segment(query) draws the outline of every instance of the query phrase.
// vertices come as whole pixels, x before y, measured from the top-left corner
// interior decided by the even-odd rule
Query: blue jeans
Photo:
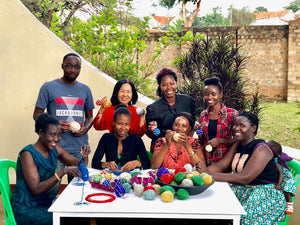
[[[57,194],[58,194],[61,182],[60,180],[59,182],[48,191],[48,195],[52,198],[56,198]],[[57,163],[56,167],[55,172],[57,172],[63,169],[64,167],[65,169],[65,165],[62,162],[58,160]],[[68,153],[73,156],[79,160],[80,160],[82,156],[79,151],[78,153]],[[70,183],[73,178],[73,176],[69,176],[68,174],[68,183]]]

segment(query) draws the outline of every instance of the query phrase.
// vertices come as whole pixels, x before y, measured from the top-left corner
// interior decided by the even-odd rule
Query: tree
[[[287,10],[292,10],[294,12],[298,11],[300,8],[300,0],[296,0],[292,2],[286,7],[284,8]]]
[[[229,9],[229,13],[228,17],[230,25],[240,26],[244,26],[249,25],[256,20],[254,13],[250,12],[246,7],[243,7],[243,8],[239,10],[234,8],[231,5]]]
[[[87,13],[93,13],[101,11],[104,5],[102,0],[70,0],[66,1],[60,0],[21,0],[24,5],[47,27],[50,28],[52,19],[54,13],[62,19],[59,25],[61,28],[65,28],[69,23],[71,19],[77,11],[81,11]]]
[[[175,63],[176,67],[181,73],[183,78],[183,82],[179,89],[180,91],[193,97],[198,107],[196,110],[198,116],[206,107],[203,101],[203,82],[207,77],[218,76],[223,86],[223,102],[226,106],[234,108],[238,110],[249,110],[257,114],[260,112],[258,91],[253,95],[251,99],[247,98],[244,89],[247,84],[242,78],[243,71],[247,62],[247,56],[242,54],[240,50],[242,46],[236,46],[233,35],[225,35],[214,38],[196,39],[190,43],[188,51],[176,59]]]
[[[159,4],[164,7],[168,8],[169,9],[173,7],[176,3],[178,3],[182,2],[182,8],[181,15],[184,23],[184,27],[191,27],[200,10],[200,8],[201,0],[160,0]],[[190,2],[196,5],[196,7],[193,13],[189,16],[187,14],[186,3]]]
[[[263,7],[264,6],[259,6],[258,8],[257,6],[254,12],[254,13],[263,12],[267,12],[268,11],[267,8]]]
[[[212,14],[208,14],[202,17],[196,17],[194,21],[193,26],[209,27],[220,26],[228,26],[229,24],[228,18],[226,18],[221,14],[220,9],[219,7],[215,7],[214,9],[213,7],[213,12]]]

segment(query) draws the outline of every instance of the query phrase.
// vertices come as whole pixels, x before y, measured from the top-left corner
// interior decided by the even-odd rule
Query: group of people
[[[35,107],[33,115],[35,122],[35,131],[39,136],[37,142],[27,146],[19,153],[17,163],[17,180],[12,197],[12,204],[17,224],[38,224],[42,221],[46,224],[52,224],[52,215],[47,211],[58,192],[61,179],[67,173],[69,182],[74,176],[81,176],[78,167],[81,160],[87,165],[90,152],[87,133],[92,126],[97,130],[109,130],[101,137],[92,159],[92,168],[128,171],[136,168],[155,169],[162,167],[173,169],[189,164],[193,165],[200,172],[205,172],[211,174],[214,180],[228,182],[247,213],[241,220],[243,224],[262,223],[277,223],[284,217],[286,210],[286,202],[288,202],[288,213],[292,213],[291,195],[295,195],[295,184],[292,176],[277,150],[282,146],[274,141],[267,142],[256,138],[259,122],[257,115],[250,112],[240,112],[232,108],[228,108],[222,103],[223,89],[220,80],[216,77],[207,78],[204,82],[204,98],[207,108],[199,115],[199,122],[196,122],[195,101],[190,96],[178,93],[177,76],[175,72],[170,69],[164,68],[156,75],[158,99],[141,111],[134,105],[138,100],[138,95],[133,82],[127,79],[121,79],[115,85],[110,99],[111,105],[107,104],[107,97],[102,98],[97,115],[93,118],[94,103],[90,88],[76,80],[81,70],[81,58],[72,52],[63,57],[62,67],[63,73],[62,77],[46,83],[41,87]],[[142,139],[143,134],[152,139],[149,149],[152,154],[151,160]],[[70,131],[70,124],[73,120],[81,123],[80,129],[76,131]],[[37,222],[36,217],[44,218]]]

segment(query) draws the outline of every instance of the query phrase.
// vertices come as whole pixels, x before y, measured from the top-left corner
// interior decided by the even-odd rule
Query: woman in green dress
[[[66,174],[73,176],[80,176],[80,173],[78,169],[79,161],[68,153],[61,147],[58,144],[60,138],[61,128],[57,119],[43,112],[37,119],[35,123],[35,131],[39,136],[39,137],[36,143],[28,145],[21,150],[18,156],[17,163],[17,176],[16,185],[13,191],[11,202],[17,224],[20,225],[27,224],[31,225],[38,224],[52,224],[52,213],[48,212],[48,209],[51,205],[54,199],[49,196],[47,192]],[[88,160],[88,154],[91,152],[89,146],[83,146],[81,153],[83,157],[83,161],[87,166]],[[66,167],[56,173],[55,172],[56,165],[58,160],[71,167]]]

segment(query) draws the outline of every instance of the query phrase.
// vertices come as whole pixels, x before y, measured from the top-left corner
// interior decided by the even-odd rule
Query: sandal
[[[287,204],[286,213],[290,215],[293,214],[293,202],[287,202]]]

